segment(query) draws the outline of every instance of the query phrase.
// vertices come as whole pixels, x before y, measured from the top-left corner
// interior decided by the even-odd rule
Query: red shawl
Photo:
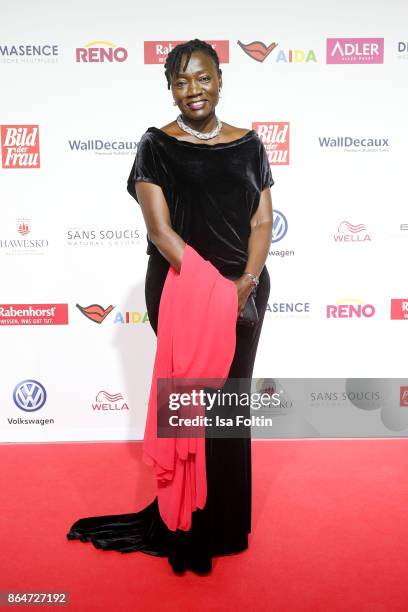
[[[204,508],[207,496],[205,437],[185,438],[163,438],[157,436],[157,378],[215,378],[225,382],[235,353],[238,298],[235,284],[223,276],[212,263],[204,259],[187,243],[184,251],[180,273],[170,266],[163,288],[159,308],[157,342],[143,446],[143,460],[148,465],[153,466],[157,483],[157,493],[160,515],[170,530],[190,530],[193,510]],[[209,413],[203,406],[201,414]]]

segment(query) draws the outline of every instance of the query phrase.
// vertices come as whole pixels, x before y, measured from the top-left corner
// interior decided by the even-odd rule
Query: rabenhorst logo
[[[2,168],[19,169],[23,169],[40,168],[39,125],[1,125],[1,132],[2,162]]]
[[[326,64],[382,64],[384,60],[384,38],[328,38],[326,48]]]
[[[68,304],[0,304],[0,326],[5,325],[64,325],[68,324]]]
[[[0,63],[57,63],[58,61],[59,52],[58,45],[54,44],[41,44],[27,45],[23,44],[19,45],[9,44],[0,44]]]
[[[391,299],[391,320],[408,320],[408,298],[403,299]]]
[[[170,51],[177,45],[181,43],[187,42],[187,40],[178,41],[161,40],[163,41],[144,41],[144,64],[164,64]],[[206,40],[207,43],[211,45],[218,55],[220,63],[229,63],[229,40]]]
[[[17,218],[14,237],[5,237],[0,234],[0,254],[13,255],[41,255],[49,245],[48,239],[42,237],[36,236],[35,232],[29,238],[25,237],[32,232],[32,226],[31,219],[23,218]]]
[[[101,63],[106,62],[110,63],[117,62],[123,62],[127,60],[128,56],[128,52],[124,47],[118,46],[112,42],[106,41],[93,41],[81,47],[76,49],[76,62],[87,63]]]
[[[92,407],[93,411],[116,411],[129,410],[129,406],[125,401],[122,393],[111,394],[103,390],[97,393],[95,403],[92,403]]]
[[[317,62],[316,55],[313,50],[297,49],[279,49],[274,55],[274,61],[277,63],[298,63]],[[238,40],[237,42],[241,49],[252,59],[262,63],[279,44],[274,42],[267,46],[262,41],[256,41],[246,44]]]
[[[326,306],[326,318],[346,319],[357,318],[359,319],[364,318],[372,318],[375,314],[375,309],[374,305],[362,301],[354,298],[347,298],[338,301],[334,304],[330,304]]]
[[[372,239],[371,234],[368,233],[366,224],[360,224],[354,225],[349,222],[350,221],[342,220],[338,226],[337,231],[333,236],[333,240],[336,242],[348,242],[346,243],[355,242],[371,242]]]
[[[102,228],[104,229],[74,227],[67,230],[66,235],[67,245],[71,247],[124,247],[133,246],[141,243],[142,236],[142,232],[136,228]]]
[[[129,140],[130,141],[117,140],[87,139],[89,140],[73,139],[75,140],[68,140],[68,144],[70,152],[90,152],[101,155],[126,155],[135,153],[138,144],[137,141]]]
[[[277,165],[289,165],[289,122],[252,122],[252,127],[257,133],[264,145],[267,153],[270,164]]]
[[[115,308],[115,306],[111,305],[106,308],[104,308],[98,304],[94,304],[86,307],[83,307],[78,304],[75,305],[81,313],[89,319],[94,322],[101,324]],[[149,321],[147,312],[135,311],[121,311],[119,310],[114,313],[113,324],[130,324],[145,323]]]
[[[372,138],[370,137],[356,138],[349,136],[324,136],[322,137],[318,137],[319,145],[321,149],[330,150],[336,150],[358,152],[389,152],[390,148],[389,138],[377,137]]]

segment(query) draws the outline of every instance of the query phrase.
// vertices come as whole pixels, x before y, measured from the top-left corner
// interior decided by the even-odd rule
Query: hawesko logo
[[[114,411],[129,410],[128,406],[124,399],[122,393],[111,394],[106,391],[101,390],[97,395],[95,403],[92,403],[92,409],[95,411]]]
[[[21,382],[15,387],[13,394],[13,399],[16,406],[22,410],[29,412],[33,412],[42,408],[46,402],[47,394],[43,385],[37,381],[29,379]]]
[[[76,303],[76,306],[82,314],[92,321],[96,323],[101,324],[110,313],[115,307],[111,305],[105,308],[98,304],[93,304],[87,307],[83,307]]]
[[[284,214],[278,210],[276,208],[273,213],[273,222],[272,239],[271,243],[276,243],[284,238],[288,230],[288,222]]]
[[[2,168],[19,169],[23,169],[40,168],[39,125],[1,125]]]
[[[124,47],[120,47],[113,43],[108,41],[93,41],[80,48],[76,48],[76,62],[91,63],[100,63],[107,62],[111,63],[116,62],[124,62],[128,57],[128,52]]]
[[[31,232],[31,221],[28,219],[18,219],[17,222],[17,231],[20,235],[24,236]]]
[[[337,229],[337,233],[333,234],[333,238],[335,242],[371,242],[371,235],[367,231],[367,226],[364,224],[360,224],[354,225],[349,222],[344,220],[339,225]]]
[[[270,164],[279,165],[289,165],[289,122],[253,122],[252,126],[265,146]]]
[[[170,51],[177,45],[181,43],[187,42],[187,40],[177,41],[161,40],[163,41],[144,41],[144,64],[164,64]],[[229,63],[229,40],[206,40],[207,43],[211,45],[218,55],[220,63]]]
[[[379,64],[384,62],[384,38],[327,38],[326,57],[327,64]]]
[[[68,324],[68,304],[0,304],[0,326],[5,325],[64,325]]]
[[[403,299],[391,299],[391,320],[408,320],[408,298]]]
[[[346,298],[338,301],[334,304],[326,305],[326,317],[329,318],[343,319],[358,318],[372,318],[375,314],[375,307],[371,304],[364,303],[363,301],[353,298]]]
[[[408,387],[406,386],[401,386],[400,389],[400,407],[408,407]]]

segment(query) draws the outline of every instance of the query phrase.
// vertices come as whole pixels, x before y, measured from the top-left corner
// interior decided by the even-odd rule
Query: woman
[[[140,204],[147,229],[147,253],[149,257],[145,285],[146,304],[150,322],[156,334],[161,293],[170,265],[179,273],[185,245],[190,244],[203,258],[209,260],[223,275],[235,278],[238,300],[237,317],[241,315],[248,297],[255,286],[259,321],[254,328],[237,325],[236,348],[228,378],[251,378],[259,339],[270,290],[270,278],[265,264],[272,236],[272,205],[270,187],[274,183],[264,145],[255,132],[220,122],[215,113],[222,86],[222,72],[216,51],[204,41],[195,39],[175,47],[169,54],[165,66],[167,82],[180,113],[176,120],[160,128],[151,127],[142,135],[126,189]],[[248,535],[251,530],[251,442],[249,438],[222,438],[208,437],[205,441],[206,454],[207,500],[204,509],[193,512],[191,530],[171,532],[161,519],[156,498],[149,506],[137,513],[80,519],[72,526],[67,538],[93,542],[99,548],[120,550],[124,552],[139,551],[158,556],[166,556],[175,572],[182,572],[187,568],[201,574],[211,572],[213,556],[240,552],[248,548]]]

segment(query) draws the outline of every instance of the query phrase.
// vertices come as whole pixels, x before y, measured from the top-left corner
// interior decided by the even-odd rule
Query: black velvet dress
[[[127,183],[128,192],[137,200],[134,181],[145,181],[157,184],[162,188],[168,205],[173,229],[204,258],[210,261],[225,276],[238,276],[244,271],[247,261],[251,219],[259,204],[261,191],[274,183],[264,145],[254,130],[231,142],[212,145],[179,140],[154,127],[149,127],[139,142],[136,156]],[[92,542],[98,548],[128,552],[138,551],[167,558],[175,572],[182,572],[188,568],[203,574],[212,570],[212,556],[241,552],[248,547],[248,535],[251,531],[251,440],[247,438],[219,438],[209,437],[205,439],[206,453],[207,499],[204,509],[193,512],[191,531],[170,531],[161,519],[156,498],[144,510],[127,514],[98,516],[79,519],[70,528],[66,538]],[[251,378],[270,289],[270,278],[266,265],[262,271],[255,298],[260,321],[253,329],[237,325],[237,343],[228,378]],[[147,253],[149,257],[145,282],[146,307],[151,325],[156,334],[161,293],[170,264],[147,237]]]

